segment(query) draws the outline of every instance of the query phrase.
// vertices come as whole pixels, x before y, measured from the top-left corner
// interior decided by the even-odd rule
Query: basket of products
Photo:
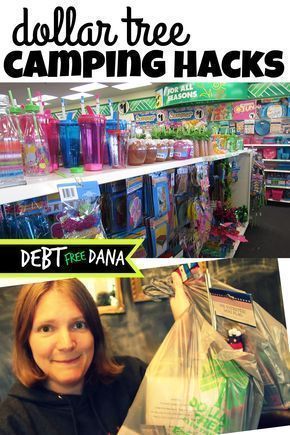
[[[284,190],[282,189],[272,189],[272,196],[273,200],[278,201],[279,201],[283,198]]]
[[[276,148],[272,147],[274,148],[267,147],[263,149],[263,158],[266,159],[276,159],[277,157],[277,152]]]

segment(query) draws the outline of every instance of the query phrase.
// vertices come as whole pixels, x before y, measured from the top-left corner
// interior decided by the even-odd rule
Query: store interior
[[[288,83],[249,84],[245,83],[195,83],[83,84],[82,83],[1,83],[0,88],[2,111],[0,179],[0,238],[141,238],[145,241],[135,256],[144,257],[230,258],[235,255],[242,257],[287,257],[289,244],[288,215],[290,184],[290,87]]]
[[[226,329],[236,328],[242,332],[244,350],[248,355],[254,352],[264,383],[264,403],[261,414],[257,418],[259,428],[274,427],[289,424],[289,412],[284,398],[289,398],[289,384],[287,389],[282,374],[287,364],[287,347],[283,348],[287,342],[287,336],[285,328],[285,317],[281,287],[280,270],[277,259],[258,258],[256,259],[233,259],[188,265],[187,269],[179,265],[179,270],[188,275],[183,282],[195,293],[186,293],[201,314],[226,340]],[[126,279],[94,278],[81,279],[97,303],[101,320],[114,355],[131,355],[149,363],[157,358],[165,358],[165,353],[156,352],[168,342],[166,337],[178,328],[174,313],[171,273],[177,269],[178,265],[167,267],[143,269],[143,278]],[[1,334],[0,401],[4,398],[14,379],[10,368],[12,340],[11,325],[12,314],[15,300],[24,278],[15,279],[0,281],[0,328]],[[225,323],[224,317],[215,316],[218,322],[216,326],[209,311],[211,296],[202,296],[198,282],[202,280],[203,273],[207,274],[211,287],[234,289],[247,293],[254,302],[254,326],[242,317],[248,309],[241,309],[238,320],[229,320]],[[202,332],[186,336],[187,349],[189,353],[191,339],[195,340]],[[284,400],[278,400],[277,386]],[[234,352],[239,355],[238,347],[233,346]],[[175,345],[173,341],[170,345],[173,353]],[[198,355],[198,349],[194,348],[195,355]],[[206,336],[201,343],[207,342]],[[162,382],[169,382],[165,377]],[[171,394],[170,388],[165,391]],[[182,339],[177,336],[174,340]]]

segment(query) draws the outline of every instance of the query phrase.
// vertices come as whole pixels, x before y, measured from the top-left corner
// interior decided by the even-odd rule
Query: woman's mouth
[[[53,360],[53,362],[60,364],[66,365],[69,364],[73,364],[77,362],[80,358],[80,355],[74,358],[58,360]]]

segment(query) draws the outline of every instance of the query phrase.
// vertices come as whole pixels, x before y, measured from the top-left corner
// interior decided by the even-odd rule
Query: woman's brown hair
[[[45,380],[46,376],[37,365],[33,357],[29,343],[29,338],[31,331],[36,307],[42,295],[51,290],[58,290],[70,297],[83,314],[88,326],[94,338],[94,356],[90,367],[86,375],[86,380],[91,380],[97,377],[105,382],[110,381],[113,377],[122,372],[123,366],[119,365],[108,355],[103,328],[100,319],[94,300],[82,282],[77,279],[66,279],[62,280],[52,281],[24,285],[21,289],[16,302],[13,321],[14,329],[13,362],[13,371],[17,378],[25,385],[29,387],[37,383]]]

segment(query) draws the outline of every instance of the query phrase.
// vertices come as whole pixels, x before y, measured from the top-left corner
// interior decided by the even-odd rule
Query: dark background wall
[[[109,342],[115,354],[136,356],[149,363],[173,323],[173,319],[168,298],[158,302],[133,302],[129,280],[122,280],[123,297],[126,311],[122,314],[102,315],[102,323],[109,336]],[[252,293],[255,300],[279,321],[285,324],[285,320],[277,260],[273,259],[235,259],[209,263],[210,274],[233,286]],[[20,286],[0,288],[0,343],[1,347],[0,360],[0,399],[5,396],[13,381],[10,367],[11,355],[10,351],[12,342],[11,331],[11,320],[14,303]],[[156,277],[160,277],[160,269],[156,268]]]

